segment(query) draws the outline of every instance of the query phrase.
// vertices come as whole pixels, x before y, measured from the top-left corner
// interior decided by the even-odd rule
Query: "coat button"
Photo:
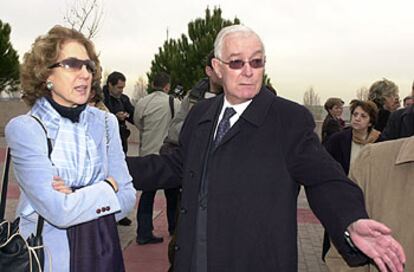
[[[106,211],[110,211],[111,207],[110,209],[110,206],[107,206],[106,209]]]
[[[100,214],[101,213],[101,209],[98,208],[96,211],[97,214]]]
[[[180,249],[181,248],[177,245],[175,245],[174,248],[175,251],[179,251]]]
[[[186,214],[187,213],[187,209],[183,208],[181,208],[180,211],[181,214]]]
[[[191,178],[195,177],[194,176],[194,172],[192,171],[189,172]]]

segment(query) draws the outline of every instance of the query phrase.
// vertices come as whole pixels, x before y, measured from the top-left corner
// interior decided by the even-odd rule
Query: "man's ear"
[[[212,60],[212,64],[215,74],[216,72],[217,77],[221,79],[222,78],[221,67],[220,60],[216,59],[218,58],[213,58]]]

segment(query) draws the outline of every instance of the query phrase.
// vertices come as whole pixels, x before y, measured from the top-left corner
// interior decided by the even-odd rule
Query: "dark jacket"
[[[381,132],[383,131],[386,126],[391,113],[391,112],[383,108],[380,108],[379,106],[378,117],[376,123],[374,127],[377,130]]]
[[[350,166],[350,161],[352,141],[352,129],[353,128],[349,127],[340,132],[336,133],[329,138],[325,145],[326,149],[335,160],[340,163],[346,175],[348,175]]]
[[[335,133],[336,133],[342,130],[344,126],[339,120],[332,116],[333,115],[328,114],[325,118],[322,127],[322,144],[325,144],[329,137]]]
[[[195,105],[185,121],[180,137],[180,147],[170,155],[127,158],[128,164],[137,189],[150,189],[177,186],[176,182],[182,181],[182,198],[177,233],[175,272],[190,272],[195,235],[195,226],[199,202],[198,195],[203,173],[208,173],[207,259],[209,272],[248,271],[270,271],[297,272],[297,199],[300,184],[304,185],[310,206],[332,235],[333,241],[351,264],[365,263],[365,257],[354,253],[346,243],[344,237],[344,231],[349,224],[360,218],[367,218],[362,192],[354,183],[348,180],[339,164],[332,159],[319,142],[317,135],[313,132],[315,125],[311,114],[304,107],[274,95],[263,88],[209,156],[208,169],[206,163],[206,154],[223,101],[223,95],[202,101]]]
[[[414,135],[414,105],[409,106],[409,107],[395,111],[395,112],[391,113],[386,126],[381,135],[380,141],[383,141],[397,139],[405,137],[409,137]]]

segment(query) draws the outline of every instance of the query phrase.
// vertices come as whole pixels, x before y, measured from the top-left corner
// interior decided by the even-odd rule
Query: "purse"
[[[33,272],[42,271],[44,266],[44,249],[42,237],[42,233],[44,222],[44,218],[39,215],[36,231],[36,235],[32,233],[26,240],[19,232],[19,222],[20,218],[17,218],[12,222],[5,220],[5,214],[7,191],[8,185],[9,171],[11,160],[10,149],[7,147],[3,171],[1,199],[0,204],[0,271],[5,272]],[[51,154],[51,143],[48,137],[48,145],[49,159]],[[36,117],[32,116],[35,120],[39,122],[46,133],[46,131],[43,125]]]

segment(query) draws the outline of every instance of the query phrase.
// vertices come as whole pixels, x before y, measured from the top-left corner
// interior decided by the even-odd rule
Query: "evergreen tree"
[[[10,38],[11,28],[8,23],[3,23],[0,19],[0,93],[3,91],[12,92],[18,90],[19,76],[19,65],[18,54],[13,48],[10,42]]]
[[[162,71],[169,73],[171,77],[171,86],[181,85],[186,90],[190,89],[198,80],[205,76],[204,73],[205,59],[208,54],[214,47],[214,40],[219,31],[226,26],[241,23],[236,17],[233,21],[222,19],[222,12],[220,8],[214,8],[212,14],[208,7],[205,12],[205,18],[199,18],[193,21],[188,24],[188,37],[183,33],[179,39],[169,39],[164,42],[163,46],[159,48],[159,52],[154,56],[154,60],[152,61],[150,70],[147,74],[150,83],[156,73]]]

